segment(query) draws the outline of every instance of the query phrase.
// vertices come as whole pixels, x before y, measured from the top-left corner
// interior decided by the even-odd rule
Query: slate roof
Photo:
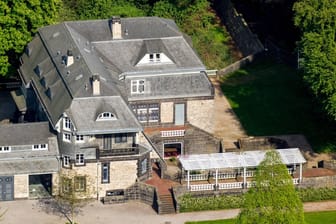
[[[167,95],[176,98],[213,95],[209,81],[200,72],[206,68],[183,35],[172,20],[155,17],[138,17],[136,18],[121,18],[122,39],[113,40],[109,20],[100,20],[65,22],[60,24],[47,26],[39,29],[38,33],[28,45],[26,51],[22,58],[23,63],[20,67],[19,73],[25,85],[31,84],[44,108],[51,123],[54,128],[65,110],[71,110],[74,117],[74,111],[70,108],[74,99],[92,97],[92,76],[98,74],[100,78],[100,96],[120,96],[125,100],[135,100],[134,96],[130,96],[129,84],[124,81],[127,77],[142,76],[159,76],[155,78],[148,78],[153,88],[148,96],[153,98],[156,94],[157,98]],[[173,63],[156,63],[152,65],[136,65],[146,53],[164,53]],[[66,67],[65,60],[68,51],[72,52],[74,63]],[[178,81],[179,77],[168,77],[164,74],[180,72],[183,78]],[[179,88],[173,94],[168,90]],[[90,127],[101,128],[94,125]],[[114,108],[117,110],[125,108]]]
[[[11,152],[4,152],[0,153],[0,175],[32,174],[40,174],[44,173],[57,172],[59,168],[59,163],[57,159],[59,152],[57,140],[56,136],[49,131],[49,122],[39,122],[35,123],[14,124],[6,125],[0,125],[0,145],[5,146],[11,146]],[[48,144],[48,150],[32,150],[33,144]]]
[[[76,129],[76,133],[84,135],[95,134],[118,133],[137,132],[143,130],[140,124],[134,115],[120,96],[104,96],[100,97],[78,98],[73,100],[71,105],[69,109],[65,111],[72,121]],[[110,120],[98,121],[96,120],[99,114],[104,112],[111,112],[116,115],[117,120]]]
[[[49,130],[49,122],[36,122],[34,123],[7,124],[0,125],[0,146],[28,145],[48,143],[48,138],[54,136]]]

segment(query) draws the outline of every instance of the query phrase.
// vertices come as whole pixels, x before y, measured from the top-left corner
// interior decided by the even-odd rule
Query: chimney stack
[[[96,74],[92,76],[92,84],[93,94],[94,96],[99,95],[100,95],[100,79],[98,74]]]
[[[67,67],[71,66],[74,62],[74,58],[73,55],[72,50],[68,50],[67,52],[66,61],[65,60],[66,67]]]
[[[111,25],[110,23],[111,27],[112,35],[112,39],[122,39],[122,32],[121,25],[121,21],[120,17],[114,16],[113,16],[111,20]]]

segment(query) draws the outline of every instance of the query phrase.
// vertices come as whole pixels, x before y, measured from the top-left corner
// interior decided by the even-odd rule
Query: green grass
[[[322,212],[313,212],[305,213],[305,220],[307,224],[332,224],[336,223],[336,211],[326,211]],[[235,219],[226,219],[224,220],[214,220],[208,221],[190,222],[186,222],[186,224],[233,224],[235,223]]]
[[[325,118],[323,113],[319,109],[319,105],[313,101],[313,97],[309,93],[303,83],[301,77],[296,70],[281,64],[277,64],[270,61],[261,60],[247,67],[229,75],[222,79],[222,89],[229,101],[233,109],[239,118],[248,135],[253,136],[295,134],[304,134],[316,152],[325,152],[336,151],[336,125]]]

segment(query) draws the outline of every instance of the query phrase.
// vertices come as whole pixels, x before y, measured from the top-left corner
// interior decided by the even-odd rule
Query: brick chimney
[[[114,16],[113,16],[110,23],[112,34],[112,39],[122,39],[122,32],[121,25],[121,21],[120,17]]]
[[[96,74],[92,76],[92,84],[93,94],[94,96],[99,95],[100,95],[100,79],[98,74]]]

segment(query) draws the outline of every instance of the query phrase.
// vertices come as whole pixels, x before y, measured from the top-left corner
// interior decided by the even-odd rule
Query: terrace
[[[182,166],[182,176],[187,185],[187,189],[191,191],[217,190],[232,189],[242,189],[251,187],[253,183],[251,179],[254,175],[257,167],[264,158],[266,151],[264,150],[255,150],[252,151],[221,153],[190,155],[180,156],[179,160]],[[287,149],[277,149],[280,155],[282,162],[287,166],[289,174],[293,177],[297,175],[297,178],[293,178],[293,184],[299,184],[302,180],[302,166],[306,161],[298,148],[291,148]]]

